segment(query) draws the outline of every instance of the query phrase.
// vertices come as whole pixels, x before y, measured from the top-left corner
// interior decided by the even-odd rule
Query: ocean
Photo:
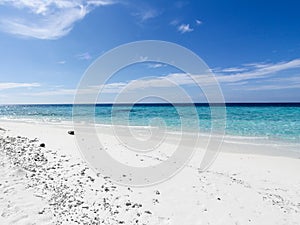
[[[226,105],[226,135],[240,138],[272,140],[281,140],[290,143],[300,144],[300,103],[231,103]],[[95,122],[99,124],[111,124],[137,126],[166,126],[168,130],[177,132],[181,130],[191,132],[200,130],[204,134],[211,132],[212,121],[210,108],[208,104],[199,103],[194,105],[179,104],[174,106],[170,104],[137,104],[133,106],[125,105],[97,104],[95,108]],[[56,123],[71,122],[73,107],[71,104],[63,104],[59,105],[0,105],[0,119],[35,121],[42,121]],[[82,104],[80,112],[74,117],[85,119],[86,113],[91,106]],[[195,121],[195,116],[199,119],[199,123]],[[193,112],[193,107],[197,110]]]

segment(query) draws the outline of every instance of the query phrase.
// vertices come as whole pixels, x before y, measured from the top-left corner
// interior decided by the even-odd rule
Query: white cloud
[[[59,64],[65,64],[67,62],[63,60],[61,61],[56,62]]]
[[[23,95],[32,96],[61,96],[72,95],[72,96],[76,93],[76,89],[58,89],[56,90],[50,90],[38,92],[23,93]]]
[[[113,83],[102,86],[104,87],[104,92],[108,92],[106,91],[110,89],[110,87],[114,87],[111,93],[116,92],[114,93],[119,93],[119,92],[124,90],[128,91],[143,90],[151,88],[168,88],[176,86],[189,85],[197,85],[195,84],[199,83],[202,85],[208,85],[213,83],[211,82],[214,82],[213,78],[206,75],[192,75],[184,73],[173,73],[166,76],[158,77],[150,77],[143,79],[131,80],[130,82],[124,83]]]
[[[150,63],[149,65],[148,63],[148,68],[157,68],[166,67],[167,65],[166,64],[156,63]]]
[[[156,17],[158,14],[158,12],[154,10],[147,10],[149,11],[145,11],[141,16],[142,21],[143,21]]]
[[[246,68],[236,67],[228,67],[230,68],[225,68],[221,69],[219,68],[213,69],[214,72],[219,73],[230,73],[243,72],[247,70]]]
[[[251,64],[251,66],[239,67],[234,67],[224,68],[221,74],[222,69],[219,68],[215,78],[207,74],[195,74],[191,75],[184,73],[172,73],[166,76],[156,76],[143,79],[131,80],[127,82],[119,82],[90,86],[80,91],[82,94],[91,95],[97,95],[101,89],[101,94],[112,94],[113,96],[120,93],[129,94],[139,94],[141,90],[144,91],[154,90],[158,92],[164,91],[167,92],[175,86],[186,86],[184,85],[196,86],[198,82],[203,87],[209,85],[214,85],[216,81],[222,84],[230,85],[230,90],[248,90],[252,91],[259,90],[272,90],[283,89],[300,88],[300,77],[293,74],[292,76],[284,77],[276,77],[276,73],[284,70],[300,68],[300,59],[295,59],[288,62],[268,63],[270,64],[259,63]],[[25,94],[32,96],[74,96],[78,90],[74,89],[66,89],[59,87],[54,88],[56,89],[39,92],[32,92]],[[35,83],[0,83],[0,90],[9,88],[26,87],[36,87],[41,85]],[[264,80],[258,79],[260,78],[264,78]],[[250,81],[255,78],[257,80]]]
[[[252,86],[244,88],[244,90],[256,91],[257,90],[274,90],[291,89],[296,89],[300,88],[300,84],[266,84],[268,85]]]
[[[94,86],[95,90],[100,91],[101,88],[101,93],[119,93],[125,86],[126,88],[127,83],[123,82],[116,82],[118,83],[103,84],[105,85]]]
[[[113,83],[102,85],[89,86],[89,87],[82,89],[81,89],[80,93],[86,95],[97,95],[101,89],[101,93],[119,93],[126,85],[126,83],[120,82],[118,83]],[[60,88],[62,86],[58,86],[59,88],[52,89],[50,90],[46,90],[38,92],[23,93],[26,95],[33,96],[60,96],[65,95],[63,96],[69,95],[74,96],[77,92],[78,90],[74,88]]]
[[[192,32],[193,30],[190,26],[189,24],[182,24],[178,27],[178,31],[182,33]]]
[[[134,13],[133,15],[138,17],[141,22],[144,22],[148,20],[156,17],[160,14],[158,10],[151,8],[147,8],[149,9],[138,9],[141,10],[137,13]]]
[[[179,19],[175,19],[171,21],[170,24],[170,25],[175,26],[179,24],[180,20]]]
[[[229,85],[241,86],[246,85],[250,87],[251,84],[250,79],[269,78],[268,80],[263,81],[263,84],[256,83],[257,89],[269,86],[269,89],[276,89],[275,87],[289,88],[287,87],[297,88],[300,82],[300,77],[275,77],[277,72],[290,69],[300,68],[300,59],[296,59],[288,62],[281,62],[270,64],[252,64],[250,68],[235,67],[226,68],[217,72],[215,78],[208,74],[194,74],[192,75],[184,73],[174,73],[161,77],[152,77],[145,79],[133,80],[127,83],[113,83],[104,85],[103,93],[118,93],[123,90],[131,91],[150,88],[167,88],[171,87],[175,84],[180,86],[185,85],[197,85],[197,83],[202,86],[213,85],[217,82]],[[126,89],[128,83],[130,87]],[[220,73],[222,70],[225,73]]]
[[[74,23],[82,19],[92,10],[96,7],[114,4],[114,1],[110,0],[47,0],[49,1],[41,0],[0,0],[0,6],[11,6],[15,8],[15,15],[20,15],[19,17],[10,15],[0,15],[0,30],[12,34],[25,37],[30,37],[40,39],[57,39],[68,34],[72,30]]]
[[[281,86],[286,89],[289,88],[295,88],[299,87],[300,81],[300,77],[291,76],[287,77],[276,77],[277,73],[286,70],[300,68],[300,59],[295,59],[288,62],[282,62],[266,64],[264,63],[256,63],[246,67],[234,67],[219,69],[214,79],[210,74],[194,74],[190,75],[185,73],[173,73],[168,75],[164,77],[153,77],[148,79],[134,80],[130,82],[134,83],[130,86],[129,90],[134,90],[152,88],[166,88],[170,87],[174,84],[179,85],[197,85],[197,83],[202,86],[213,85],[217,82],[229,85],[242,86],[246,85],[252,90],[256,90],[265,88],[272,89],[279,89]],[[270,78],[261,82],[263,83],[254,83],[249,81],[255,79],[259,79],[262,78]],[[122,89],[127,85],[124,83]],[[255,85],[255,87],[250,87],[251,85]]]
[[[278,83],[292,82],[296,84],[296,83],[299,84],[300,84],[300,76],[298,73],[298,75],[291,77],[278,77],[270,78],[269,81],[272,82],[280,82]]]
[[[300,76],[298,75],[292,75],[294,76],[280,77],[272,77],[266,80],[256,80],[255,82],[251,83],[247,81],[232,83],[230,84],[237,84],[241,83],[250,84],[246,86],[241,86],[235,89],[238,90],[251,90],[249,91],[258,90],[271,90],[290,89],[299,89],[300,87]]]
[[[38,83],[18,83],[8,82],[6,83],[0,83],[0,90],[3,90],[17,88],[27,88],[34,87],[38,87],[41,85]]]
[[[90,54],[88,52],[84,52],[86,53],[83,53],[76,55],[76,59],[77,58],[81,60],[88,60],[92,58]]]
[[[272,65],[272,63],[260,62],[257,62],[253,63],[248,63],[241,65],[243,66],[247,68],[247,67],[250,68],[250,67],[255,68],[261,68],[266,67]]]
[[[196,18],[195,23],[196,21],[196,25],[201,25],[203,22],[201,20],[197,20]]]
[[[271,76],[281,71],[287,70],[290,69],[300,68],[300,59],[296,59],[286,62],[282,62],[266,64],[262,63],[246,64],[248,65],[244,67],[245,71],[244,72],[240,72],[228,74],[223,74],[225,73],[231,70],[229,69],[231,68],[226,68],[217,72],[217,76],[219,81],[224,83],[231,82],[236,82],[246,80],[264,78]]]

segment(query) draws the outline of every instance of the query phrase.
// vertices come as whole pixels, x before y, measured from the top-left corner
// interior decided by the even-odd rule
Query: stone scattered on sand
[[[68,131],[68,134],[71,135],[75,135],[75,132],[73,131]]]
[[[39,146],[44,148],[45,147],[45,143],[41,143]]]
[[[77,161],[50,149],[41,150],[41,147],[45,147],[46,143],[40,143],[38,139],[31,140],[25,137],[13,137],[0,135],[0,152],[8,158],[12,167],[17,167],[26,174],[26,188],[34,190],[34,195],[46,201],[45,208],[36,213],[42,215],[51,212],[57,225],[70,224],[105,224],[109,225],[120,224],[135,224],[136,220],[140,224],[158,224],[157,218],[140,203],[132,200],[133,190],[128,188],[114,185],[108,177],[103,177],[93,173],[84,161]],[[99,215],[105,215],[104,218]]]

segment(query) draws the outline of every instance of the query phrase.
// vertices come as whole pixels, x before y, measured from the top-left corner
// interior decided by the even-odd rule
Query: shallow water
[[[199,131],[205,134],[211,132],[212,124],[222,124],[221,118],[216,117],[212,123],[211,108],[206,104],[196,104],[196,107],[189,105],[151,104],[141,104],[132,106],[126,105],[114,105],[105,104],[95,106],[95,122],[101,124],[110,124],[140,126],[165,126],[170,131],[178,131],[182,130],[191,132],[195,131]],[[231,104],[226,105],[226,135],[232,136],[236,139],[242,138],[250,139],[254,138],[258,140],[282,140],[293,143],[300,144],[300,104],[295,103],[279,104]],[[4,105],[0,106],[0,119],[36,120],[50,122],[55,122],[72,121],[72,117],[73,105]],[[74,117],[79,120],[91,120],[94,118],[88,118],[92,106],[82,105],[78,113]]]

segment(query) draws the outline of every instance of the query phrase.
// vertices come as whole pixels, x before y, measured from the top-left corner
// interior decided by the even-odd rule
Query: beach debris
[[[44,148],[45,147],[45,143],[41,143],[39,146]]]
[[[68,134],[71,135],[75,135],[75,132],[73,131],[68,131]]]
[[[38,139],[31,140],[23,136],[13,137],[0,135],[0,152],[8,158],[12,166],[24,171],[26,182],[26,188],[34,190],[34,196],[45,200],[47,205],[37,213],[41,215],[49,213],[53,215],[54,224],[134,224],[137,220],[139,224],[159,224],[155,215],[139,202],[134,201],[132,195],[136,194],[132,189],[125,187],[115,185],[110,181],[109,177],[103,177],[96,174],[90,169],[84,161],[78,161],[78,159],[69,158],[69,156],[61,154],[52,149],[42,150],[41,147],[45,147],[46,143],[40,143]]]

